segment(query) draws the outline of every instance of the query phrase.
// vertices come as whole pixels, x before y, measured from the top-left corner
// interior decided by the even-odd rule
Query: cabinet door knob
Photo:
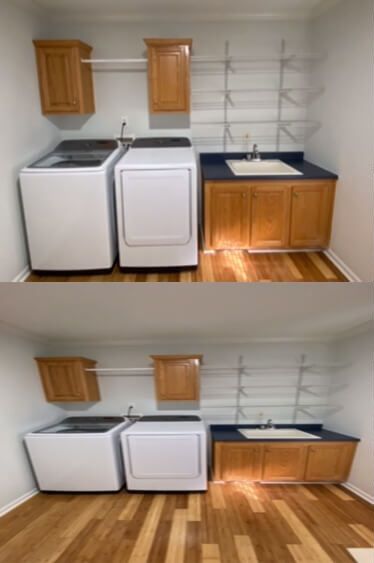
[[[293,195],[294,198],[298,198],[299,196],[300,195],[296,192],[294,192]]]
[[[253,194],[253,198],[258,198],[258,195],[255,191]]]
[[[247,196],[247,194],[243,193],[242,196],[242,197],[244,200]]]
[[[77,105],[78,103],[77,99],[74,99],[73,101],[73,105]]]

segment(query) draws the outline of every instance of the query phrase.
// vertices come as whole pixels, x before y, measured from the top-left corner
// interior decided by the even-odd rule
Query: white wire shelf
[[[191,61],[194,63],[224,63],[247,62],[274,62],[278,63],[282,62],[311,61],[323,60],[326,56],[321,53],[307,53],[298,55],[292,54],[283,54],[278,56],[272,55],[239,55],[221,56],[195,55],[191,56]],[[148,64],[148,59],[144,57],[140,58],[112,58],[90,59],[81,59],[81,63],[86,64]]]
[[[234,126],[247,125],[256,124],[263,125],[273,124],[285,127],[297,124],[304,124],[314,126],[320,125],[320,123],[313,120],[299,119],[284,120],[270,119],[265,119],[261,120],[255,120],[225,121],[206,121],[194,120],[190,123],[193,125],[205,125],[203,126],[220,125],[227,128]]]
[[[323,369],[341,369],[347,367],[347,364],[340,364],[315,364],[293,365],[284,365],[272,366],[244,364],[234,366],[200,365],[200,371],[205,373],[205,377],[230,377],[230,373],[241,371],[247,371],[278,372],[282,375],[284,375],[284,371],[293,371],[298,372],[302,366],[302,370]],[[153,366],[139,367],[125,367],[107,368],[103,367],[89,368],[85,369],[86,372],[107,373],[117,373],[126,375],[130,375],[138,373],[143,373],[146,375],[153,375],[154,370]],[[229,373],[217,375],[216,371],[223,371]],[[244,377],[252,377],[251,374],[242,373]],[[269,373],[270,377],[275,373]],[[261,376],[265,375],[263,372]],[[296,377],[297,373],[294,374]]]
[[[238,88],[218,89],[192,89],[192,94],[200,95],[201,94],[208,94],[212,93],[225,95],[239,93],[291,93],[306,93],[323,92],[325,88],[310,87],[300,88],[289,88]]]

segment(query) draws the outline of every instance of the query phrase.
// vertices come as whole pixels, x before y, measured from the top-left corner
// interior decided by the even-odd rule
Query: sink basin
[[[244,436],[248,439],[255,439],[274,440],[278,439],[282,440],[287,439],[309,439],[321,439],[321,438],[312,434],[296,429],[239,429],[238,431]]]
[[[227,160],[226,163],[234,174],[237,176],[260,176],[262,175],[267,176],[289,175],[302,176],[303,174],[297,170],[280,160],[263,160],[258,162],[243,160]]]

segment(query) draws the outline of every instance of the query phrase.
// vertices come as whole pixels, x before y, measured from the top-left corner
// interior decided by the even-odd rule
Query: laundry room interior
[[[374,278],[374,196],[372,179],[374,134],[372,125],[373,97],[372,0],[253,0],[181,2],[138,0],[18,0],[0,3],[0,43],[3,56],[0,97],[2,174],[0,190],[0,282],[371,282]]]
[[[147,563],[335,562],[371,562],[374,554],[373,505],[373,377],[374,297],[372,284],[280,284],[232,285],[130,284],[124,293],[122,284],[112,284],[110,293],[105,284],[32,285],[0,284],[0,396],[2,460],[0,471],[0,562],[78,561]]]

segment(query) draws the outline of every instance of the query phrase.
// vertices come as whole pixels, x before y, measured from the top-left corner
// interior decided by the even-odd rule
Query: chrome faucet
[[[275,427],[274,423],[273,423],[272,419],[268,419],[266,424],[261,425],[261,429],[274,429]]]
[[[252,154],[248,153],[245,158],[249,161],[259,162],[261,161],[261,157],[260,153],[258,149],[258,145],[254,143],[253,147]]]

